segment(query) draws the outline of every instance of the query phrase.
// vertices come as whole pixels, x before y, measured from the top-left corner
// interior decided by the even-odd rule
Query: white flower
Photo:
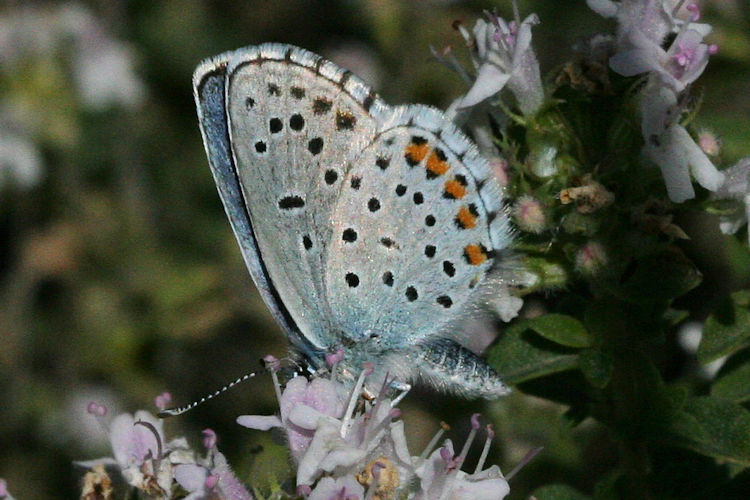
[[[645,144],[642,152],[661,169],[670,199],[675,202],[682,202],[695,196],[689,173],[705,188],[714,192],[723,183],[723,176],[715,167],[707,156],[678,121],[681,110],[677,104],[682,94],[704,71],[710,55],[716,52],[717,46],[703,43],[703,38],[711,32],[711,25],[697,23],[700,13],[696,3],[671,0],[624,0],[620,3],[607,0],[586,0],[589,7],[605,17],[615,17],[619,23],[615,54],[610,59],[610,68],[625,77],[648,73],[648,82],[641,97],[642,130]],[[669,34],[676,34],[668,48],[663,45]]]
[[[511,294],[509,286],[499,286],[495,295],[489,299],[489,303],[492,305],[495,312],[502,321],[506,323],[517,317],[524,303],[522,298]]]
[[[342,477],[335,479],[330,477],[326,477],[321,479],[316,488],[307,496],[308,500],[359,500],[364,499],[365,489],[352,477]]]
[[[43,172],[42,167],[43,163],[40,151],[28,137],[17,135],[7,130],[1,130],[0,135],[0,188],[6,183],[25,189],[33,187],[40,181]]]
[[[420,481],[420,491],[415,495],[415,500],[430,500],[434,499],[449,500],[502,500],[510,491],[509,484],[498,467],[494,465],[482,471],[490,442],[494,435],[490,427],[488,427],[488,436],[482,455],[474,473],[468,474],[460,470],[461,465],[466,457],[469,449],[478,429],[478,414],[472,416],[472,431],[460,454],[455,456],[452,442],[448,439],[444,442],[443,446],[435,451],[417,467],[416,474]]]
[[[0,479],[0,499],[5,500],[14,500],[14,498],[10,493],[7,488],[7,484],[5,480],[1,478]]]
[[[741,202],[744,206],[744,210],[740,209],[720,217],[720,228],[723,233],[728,234],[733,234],[737,231],[750,220],[750,157],[746,157],[737,162],[735,165],[723,171],[725,176],[725,180],[721,187],[715,193],[714,198],[721,199],[733,199]],[[748,241],[750,245],[750,229],[748,232]]]
[[[544,96],[538,62],[531,46],[532,35],[530,29],[540,21],[536,14],[529,15],[523,22],[515,21],[507,22],[499,16],[487,14],[488,20],[478,19],[470,36],[466,30],[462,30],[463,35],[475,50],[472,54],[472,59],[477,71],[476,79],[470,89],[457,104],[459,108],[470,107],[499,92],[507,85],[516,98],[523,114],[531,114],[541,106]]]
[[[134,57],[131,49],[119,41],[105,37],[99,36],[91,40],[86,39],[76,53],[73,63],[75,80],[83,105],[93,110],[102,110],[114,105],[120,105],[126,108],[136,108],[144,101],[146,93],[145,87],[134,71]]]
[[[669,198],[674,202],[682,202],[695,196],[690,176],[691,172],[700,185],[711,191],[716,191],[724,181],[724,175],[718,171],[706,154],[696,143],[687,131],[678,121],[680,111],[675,93],[670,89],[657,84],[648,86],[641,99],[642,127],[644,142],[643,154],[661,168]]]

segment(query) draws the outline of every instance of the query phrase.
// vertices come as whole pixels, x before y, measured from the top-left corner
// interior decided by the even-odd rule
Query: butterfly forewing
[[[351,163],[375,133],[377,123],[345,89],[351,74],[325,65],[318,56],[283,46],[264,46],[255,58],[245,57],[230,62],[226,93],[230,139],[238,175],[261,256],[274,256],[264,260],[269,278],[298,327],[317,347],[328,347],[327,333],[335,330],[324,281],[324,266],[332,233],[331,218],[336,199]]]

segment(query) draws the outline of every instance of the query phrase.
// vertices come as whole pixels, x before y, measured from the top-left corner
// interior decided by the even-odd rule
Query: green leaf
[[[707,319],[703,331],[703,337],[697,353],[700,363],[705,364],[723,356],[728,355],[750,344],[750,312],[747,308],[740,305],[745,299],[745,292],[739,292],[725,299]]]
[[[601,389],[608,385],[614,368],[613,360],[610,354],[596,348],[581,351],[579,358],[579,368],[589,383],[595,387]]]
[[[673,444],[677,446],[687,448],[707,456],[746,467],[750,466],[750,413],[738,404],[711,396],[689,398],[676,418],[671,430],[674,435]]]
[[[685,294],[700,284],[703,277],[693,263],[681,251],[664,251],[647,257],[636,262],[634,273],[626,279],[622,287],[625,297],[629,300],[637,303],[670,301]]]
[[[537,333],[547,339],[558,344],[568,347],[579,348],[590,347],[594,341],[581,322],[574,317],[560,314],[547,314],[529,320],[529,327]]]
[[[532,496],[538,500],[589,500],[590,497],[567,485],[561,484],[552,484],[543,486],[534,490]]]
[[[514,384],[577,367],[577,356],[574,351],[550,342],[537,335],[529,328],[528,321],[522,321],[508,328],[497,343],[487,352],[487,358],[490,365],[503,376],[507,382]]]
[[[711,390],[711,395],[739,403],[750,401],[750,350],[745,350],[729,359],[722,368],[719,376],[714,383]]]

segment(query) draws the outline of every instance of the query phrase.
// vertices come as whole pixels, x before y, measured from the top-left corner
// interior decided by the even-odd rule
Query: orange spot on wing
[[[413,142],[406,147],[405,153],[405,157],[408,163],[412,166],[414,166],[419,163],[424,159],[427,154],[429,149],[427,143],[417,144]]]
[[[444,188],[445,193],[454,199],[459,199],[463,198],[466,194],[466,187],[457,180],[454,179],[446,181]]]
[[[488,256],[485,248],[481,245],[467,245],[464,250],[464,255],[467,260],[469,264],[476,266],[481,264],[487,260]]]
[[[428,171],[435,176],[439,176],[445,174],[449,170],[450,166],[445,160],[445,156],[442,152],[438,153],[438,150],[432,152],[429,156],[427,160],[426,167]]]
[[[470,229],[476,226],[477,215],[471,211],[468,207],[464,206],[460,208],[456,217],[456,221],[462,229]]]

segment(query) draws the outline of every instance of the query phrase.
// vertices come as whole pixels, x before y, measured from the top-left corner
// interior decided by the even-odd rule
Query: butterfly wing
[[[315,349],[300,333],[295,323],[268,278],[266,270],[258,248],[249,214],[246,207],[230,146],[227,112],[225,103],[227,66],[232,54],[227,53],[217,56],[201,63],[194,73],[193,86],[201,133],[212,173],[221,199],[247,267],[262,297],[277,321],[288,334],[289,338],[304,352],[311,353]]]
[[[381,124],[375,140],[365,148],[350,170],[333,214],[334,229],[326,266],[326,281],[333,313],[339,324],[349,325],[351,339],[358,341],[376,335],[383,351],[402,348],[439,333],[444,325],[457,318],[490,268],[497,253],[509,244],[507,217],[502,212],[502,193],[487,164],[478,154],[476,148],[439,111],[421,105],[398,108],[390,121]]]
[[[324,268],[331,231],[330,220],[341,183],[346,176],[352,159],[371,141],[376,129],[375,114],[386,108],[370,89],[350,73],[305,50],[281,44],[266,44],[230,53],[213,62],[224,67],[223,122],[213,107],[217,101],[218,89],[211,91],[205,82],[197,93],[202,126],[220,191],[249,268],[268,305],[287,329],[293,342],[300,334],[318,351],[332,343],[329,338],[335,329],[324,283]]]

